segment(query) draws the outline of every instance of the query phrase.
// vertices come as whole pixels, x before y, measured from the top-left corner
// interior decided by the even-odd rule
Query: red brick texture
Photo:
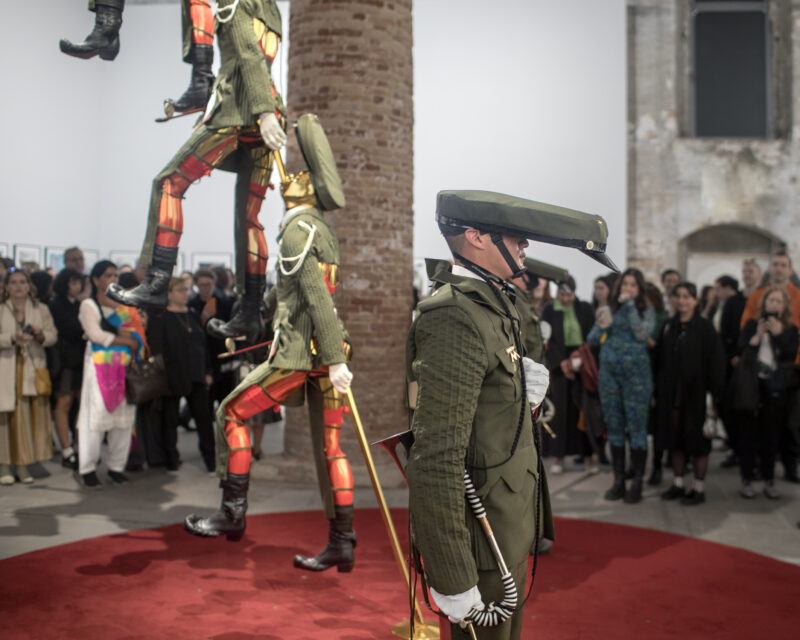
[[[347,201],[346,209],[329,214],[342,249],[341,285],[337,294],[337,307],[350,334],[353,346],[354,393],[370,440],[408,428],[405,406],[404,345],[412,310],[413,216],[412,201],[413,157],[412,0],[292,0],[290,7],[289,79],[287,93],[290,120],[310,111],[318,115],[328,134],[343,179]],[[286,434],[287,454],[312,460],[305,410],[290,410]],[[345,448],[357,468],[361,462],[350,429],[345,430]],[[290,145],[288,167],[298,168],[298,149]],[[372,452],[377,461],[385,462],[383,454]]]

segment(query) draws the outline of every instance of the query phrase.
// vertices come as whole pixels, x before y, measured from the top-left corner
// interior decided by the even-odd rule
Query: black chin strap
[[[512,272],[511,279],[518,277],[525,273],[525,269],[524,266],[520,266],[512,257],[503,240],[503,236],[498,233],[491,233],[490,236],[492,241],[496,246]]]

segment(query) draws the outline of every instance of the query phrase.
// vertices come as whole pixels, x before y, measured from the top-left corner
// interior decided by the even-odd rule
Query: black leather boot
[[[355,560],[354,555],[354,550],[356,546],[356,535],[353,529],[354,508],[336,506],[334,519],[330,520],[328,545],[314,558],[297,554],[292,561],[295,567],[311,571],[324,571],[336,565],[338,572],[349,572],[353,569]]]
[[[645,470],[647,454],[647,449],[631,449],[631,453],[632,465],[634,473],[634,477],[629,487],[624,496],[624,502],[628,504],[635,504],[641,501],[642,497],[643,482],[643,478]]]
[[[193,44],[192,49],[192,73],[189,87],[173,104],[175,111],[180,112],[196,109],[204,109],[210,97],[214,80],[212,69],[214,54],[214,45],[200,44]]]
[[[169,284],[177,258],[178,249],[155,246],[152,263],[148,270],[144,281],[133,289],[127,290],[116,284],[111,284],[106,292],[109,297],[120,304],[148,309],[162,309],[166,307]]]
[[[93,29],[83,42],[73,43],[65,39],[60,40],[59,46],[61,51],[70,56],[86,59],[99,55],[101,59],[110,61],[115,59],[119,52],[120,46],[119,32],[122,22],[122,9],[117,2],[105,3],[98,2],[95,11],[95,24]]]
[[[207,324],[207,332],[218,338],[243,338],[249,343],[256,343],[264,330],[264,324],[261,314],[263,293],[266,285],[266,276],[247,274],[245,278],[245,290],[235,314],[228,322],[224,322],[220,319],[212,319]]]
[[[184,523],[185,529],[194,535],[206,537],[213,537],[224,535],[230,541],[239,541],[242,537],[246,528],[247,495],[249,484],[249,474],[235,474],[229,473],[227,479],[220,482],[223,491],[220,509],[206,518],[193,514],[186,517]]]
[[[614,476],[614,482],[611,488],[607,490],[604,496],[606,500],[614,501],[622,499],[625,494],[625,447],[611,447],[612,459],[612,464]]]

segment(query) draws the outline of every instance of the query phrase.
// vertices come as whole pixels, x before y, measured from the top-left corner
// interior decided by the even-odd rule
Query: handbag
[[[49,371],[47,368],[35,368],[35,388],[38,396],[50,396],[52,393],[52,383]]]
[[[163,396],[171,394],[169,383],[164,362],[162,355],[158,354],[139,362],[132,362],[128,367],[126,374],[126,387],[125,391],[127,403],[136,405],[146,403]]]
[[[599,385],[599,371],[595,357],[587,343],[583,343],[578,350],[578,354],[581,359],[581,367],[579,372],[581,383],[585,390],[591,393],[598,393]]]

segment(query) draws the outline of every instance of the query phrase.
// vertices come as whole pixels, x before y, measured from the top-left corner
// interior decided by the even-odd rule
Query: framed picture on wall
[[[59,247],[45,247],[45,268],[51,268],[58,272],[64,268],[64,258],[65,248]]]
[[[134,269],[139,257],[139,251],[131,250],[113,250],[109,252],[109,259],[116,264],[118,268],[127,265]]]
[[[0,258],[3,258],[10,257],[9,252],[9,247],[8,243],[0,243]]]
[[[89,249],[82,249],[84,257],[85,268],[87,272],[91,271],[91,270],[95,263],[99,261],[100,255],[97,250]]]
[[[14,244],[14,261],[17,266],[30,270],[38,270],[41,266],[41,248],[35,245],[19,244]]]
[[[195,270],[203,268],[208,268],[221,265],[228,268],[231,268],[232,262],[232,257],[231,253],[219,252],[199,252],[197,253],[192,253],[192,269]]]

